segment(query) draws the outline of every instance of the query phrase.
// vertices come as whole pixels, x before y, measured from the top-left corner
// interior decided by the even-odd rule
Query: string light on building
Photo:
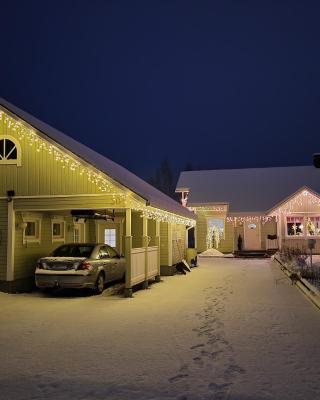
[[[304,189],[304,190],[297,194],[292,198],[279,207],[274,211],[273,210],[272,215],[277,215],[295,212],[299,212],[299,208],[302,209],[306,209],[310,206],[313,206],[320,207],[320,198],[306,189]]]
[[[144,200],[138,201],[133,199],[129,193],[125,193],[110,181],[99,171],[89,167],[40,136],[36,132],[32,127],[29,127],[0,110],[0,120],[10,132],[14,134],[20,142],[24,141],[29,145],[35,148],[37,153],[45,152],[52,157],[64,169],[68,169],[74,172],[78,172],[80,176],[85,176],[90,183],[96,185],[100,191],[111,195],[115,204],[120,203],[126,206],[132,206],[133,210],[141,211],[141,215],[158,221],[195,226],[195,221],[175,214],[151,207],[145,205]]]
[[[235,223],[256,222],[261,222],[264,224],[273,220],[276,220],[277,222],[277,216],[263,215],[259,215],[261,216],[227,216],[226,219],[227,222]]]
[[[199,206],[189,207],[187,208],[191,211],[194,211],[195,213],[200,212],[226,212],[227,210],[227,205],[220,205],[218,206]]]
[[[0,110],[0,119],[6,127],[11,133],[15,133],[19,141],[26,141],[26,143],[35,148],[37,153],[46,152],[53,157],[54,160],[60,164],[63,169],[67,168],[73,172],[78,171],[80,176],[86,175],[89,182],[97,186],[101,192],[114,192],[118,191],[118,188],[103,176],[100,172],[82,164],[82,163],[60,149],[48,141],[38,135],[33,128],[27,126],[23,123],[14,119],[3,111]]]

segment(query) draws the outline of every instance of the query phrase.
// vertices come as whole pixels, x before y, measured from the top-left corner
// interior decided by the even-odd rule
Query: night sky
[[[0,95],[9,101],[126,167],[144,178],[150,177],[163,159],[167,158],[177,174],[189,161],[197,168],[206,169],[244,167],[297,165],[312,164],[312,153],[320,151],[320,1],[227,1],[173,1],[120,1],[95,0],[79,1],[0,1],[1,22]]]

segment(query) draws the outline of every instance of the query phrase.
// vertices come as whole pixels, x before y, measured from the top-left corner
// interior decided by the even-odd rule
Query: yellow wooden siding
[[[2,120],[0,123],[0,135],[9,135],[16,139],[21,147],[21,168],[14,165],[0,165],[0,196],[6,195],[7,190],[14,190],[17,196],[57,195],[62,194],[101,193],[98,187],[95,183],[89,181],[86,174],[80,175],[79,170],[73,171],[69,167],[64,168],[61,162],[56,161],[54,155],[42,150],[38,152],[35,147],[30,145],[27,139],[19,139],[18,135],[10,128],[6,126]]]
[[[132,212],[132,223],[131,227],[132,231],[132,247],[134,248],[138,248],[142,247],[143,224],[143,220],[140,215],[140,213],[134,212]]]
[[[233,222],[227,222],[225,219],[225,232],[224,237],[220,242],[218,248],[219,251],[223,253],[232,253],[234,250],[234,226]]]
[[[52,219],[50,215],[43,214],[41,220],[41,232],[40,243],[23,243],[23,231],[19,226],[23,221],[21,213],[17,212],[16,215],[15,246],[14,269],[14,279],[20,279],[27,278],[32,276],[36,266],[36,262],[38,258],[49,255],[55,248],[64,243],[69,243],[74,241],[72,226],[73,221],[71,217],[64,218],[65,224],[65,241],[53,242],[52,239],[52,229],[51,225]]]
[[[168,223],[164,222],[161,222],[160,225],[160,238],[161,236],[160,243],[160,265],[168,266]]]
[[[118,201],[114,200],[112,196],[105,194],[107,195],[91,196],[82,196],[78,197],[74,196],[66,197],[55,197],[33,198],[14,198],[14,210],[40,210],[60,210],[83,209],[102,209],[118,207],[124,206],[124,203],[120,205]]]
[[[201,253],[202,252],[206,250],[207,250],[207,245],[206,241],[207,233],[207,219],[204,213],[200,212],[196,215],[198,216],[196,228],[197,236],[197,251]]]
[[[179,262],[184,258],[185,258],[185,245],[186,231],[186,227],[183,225],[173,224],[172,229],[172,261],[173,265]]]
[[[156,232],[156,222],[157,221],[150,219],[148,221],[148,235],[150,238],[149,246],[156,246],[156,242],[155,238]]]
[[[7,233],[8,235],[7,228],[7,200],[0,200],[0,280],[6,280],[7,258]]]
[[[85,225],[85,229],[86,235],[85,233],[86,238],[86,242],[89,242],[94,243],[96,240],[96,230],[95,221],[93,220],[88,220]]]

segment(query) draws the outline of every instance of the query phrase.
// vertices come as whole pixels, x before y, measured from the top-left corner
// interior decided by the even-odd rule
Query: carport
[[[80,241],[105,242],[105,224],[109,224],[116,232],[117,240],[114,247],[127,259],[126,295],[131,296],[133,285],[143,282],[147,288],[149,278],[159,280],[160,267],[170,267],[183,258],[185,253],[185,227],[195,225],[194,214],[126,169],[1,99],[0,108],[0,134],[16,148],[16,158],[0,164],[0,289],[7,291],[25,290],[32,286],[34,268],[38,258],[47,255],[60,244]],[[93,218],[76,215],[77,210],[90,213]],[[96,218],[99,214],[102,218]]]

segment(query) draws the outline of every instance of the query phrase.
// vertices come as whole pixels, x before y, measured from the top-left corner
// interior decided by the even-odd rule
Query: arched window
[[[21,165],[21,155],[20,146],[19,144],[14,138],[7,136],[4,137],[0,136],[0,164],[15,164],[19,166]]]

